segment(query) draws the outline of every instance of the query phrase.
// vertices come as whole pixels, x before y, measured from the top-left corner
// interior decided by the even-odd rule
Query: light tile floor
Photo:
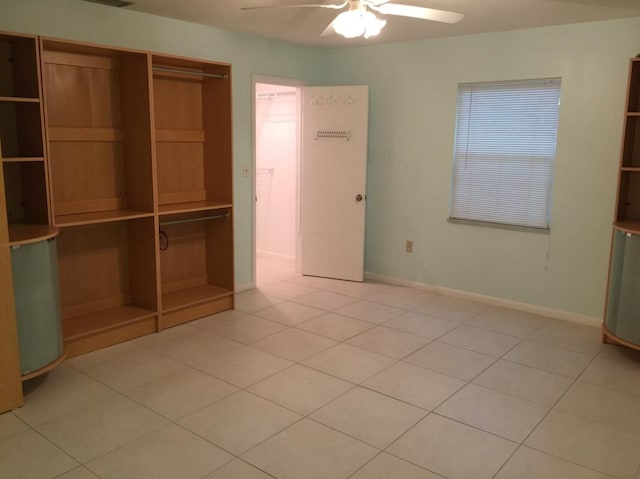
[[[296,275],[291,265],[272,258],[262,258],[257,289],[237,294],[237,309],[66,361],[47,376],[26,384],[26,406],[0,416],[0,477],[10,479],[48,478],[197,479],[467,479],[590,479],[601,478],[640,479],[640,354],[600,343],[598,329],[391,285],[371,283],[358,284]]]

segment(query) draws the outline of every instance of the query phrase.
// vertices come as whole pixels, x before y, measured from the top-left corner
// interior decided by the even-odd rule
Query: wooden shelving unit
[[[58,252],[63,331],[67,353],[73,356],[152,332],[157,330],[158,302],[156,256],[156,233],[150,104],[149,59],[146,53],[41,38],[42,68],[54,222],[62,229],[58,241]]]
[[[43,78],[53,202],[52,208],[57,225],[87,223],[112,218],[132,217],[146,213],[154,213],[149,83],[148,78],[148,55],[140,52],[124,51],[45,39],[42,43]],[[93,218],[91,213],[100,213]],[[77,215],[85,215],[83,220]]]
[[[18,365],[9,246],[35,243],[56,237],[57,250],[57,267],[65,353],[41,369],[29,371],[22,380],[47,371],[67,354],[68,358],[234,307],[231,88],[231,65],[49,38],[0,33],[0,137],[5,155],[0,160],[0,278],[0,357],[6,366],[0,377],[0,411],[18,406],[22,399],[13,365]]]
[[[160,252],[162,327],[168,327],[233,307],[233,257],[229,252],[233,251],[232,210],[231,113],[230,66],[165,56],[152,55],[154,102],[155,143],[157,160],[158,209],[160,230],[167,243]]]
[[[155,230],[154,217],[86,225],[62,229],[58,241],[58,255],[62,314],[64,337],[68,354],[72,356],[104,346],[101,339],[111,344],[156,331],[156,323],[158,307],[157,297],[155,251]],[[98,336],[103,333],[107,333],[105,339]],[[143,325],[133,325],[142,321]]]
[[[8,248],[22,246],[31,248],[32,244],[49,240],[57,235],[57,228],[51,225],[51,216],[49,208],[48,165],[44,140],[43,108],[38,40],[36,36],[7,33],[0,33],[0,140],[4,154],[0,156],[0,356],[2,367],[0,374],[0,412],[22,405],[22,393],[20,381],[42,374],[61,362],[64,357],[64,352],[40,368],[21,377],[23,367],[21,353],[18,343],[30,339],[18,333],[19,327],[16,316],[18,305],[18,282],[14,292],[14,272],[13,255]],[[57,319],[56,312],[51,310],[50,317]],[[26,290],[21,285],[20,298]]]
[[[214,210],[224,209],[228,209],[232,207],[231,203],[220,203],[212,201],[201,201],[197,202],[191,202],[171,204],[159,205],[158,209],[160,214],[172,214]]]
[[[50,221],[48,202],[48,184],[46,158],[44,153],[43,118],[40,83],[39,56],[36,37],[0,33],[0,134],[4,155],[2,166],[4,174],[7,220],[10,225],[24,223],[29,224],[48,225]]]
[[[230,65],[213,64],[173,57],[153,55],[154,120],[158,171],[158,203],[161,207],[172,208],[176,211],[181,211],[180,204],[198,203],[202,206],[210,204],[212,208],[232,202],[231,178],[231,156]]]
[[[210,314],[233,308],[233,257],[225,253],[232,248],[232,224],[231,209],[209,212],[206,216],[199,213],[184,215],[176,215],[160,216],[160,230],[166,238],[166,247],[160,251],[160,260],[163,327],[168,327]]]
[[[619,173],[618,189],[616,203],[616,216],[613,226],[613,235],[610,262],[608,287],[603,326],[603,341],[609,342],[640,350],[640,298],[637,293],[637,279],[640,275],[640,58],[632,58],[630,62],[628,85]]]
[[[43,87],[54,224],[59,227],[58,252],[64,339],[70,357],[233,307],[233,259],[230,65],[43,38],[41,44]],[[161,246],[159,237],[167,239]]]

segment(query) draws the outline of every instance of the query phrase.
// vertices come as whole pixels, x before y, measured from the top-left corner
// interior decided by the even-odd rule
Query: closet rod
[[[215,215],[210,216],[193,218],[177,220],[162,222],[160,222],[160,226],[187,223],[201,221],[217,219],[226,218],[230,217],[230,212],[225,214]]]
[[[279,92],[264,92],[256,93],[256,98],[270,98],[274,97],[283,96],[296,95],[297,91],[281,91]]]
[[[199,76],[218,78],[228,79],[228,74],[215,74],[197,71],[187,70],[156,66],[151,67],[154,71],[158,71],[174,73],[183,74],[189,74]]]

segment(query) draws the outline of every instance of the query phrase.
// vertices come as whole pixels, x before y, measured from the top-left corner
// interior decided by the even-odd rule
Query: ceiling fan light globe
[[[347,38],[353,38],[363,36],[367,38],[378,35],[383,27],[386,25],[386,21],[378,19],[373,13],[364,9],[357,9],[343,12],[338,15],[332,24],[335,32]]]
[[[333,22],[334,31],[346,38],[353,38],[361,36],[365,33],[365,26],[360,12],[356,10],[351,10],[340,13]]]
[[[368,11],[363,14],[363,18],[365,27],[364,37],[367,38],[378,35],[386,24],[386,20],[380,20],[371,12]]]

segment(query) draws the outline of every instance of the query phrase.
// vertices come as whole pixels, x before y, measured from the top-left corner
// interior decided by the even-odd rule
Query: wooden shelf
[[[627,112],[627,116],[632,117],[640,117],[640,112],[634,111],[632,112]]]
[[[640,219],[629,219],[625,220],[614,221],[613,225],[615,229],[633,234],[640,234]]]
[[[162,300],[164,307],[160,324],[160,328],[163,329],[186,323],[190,321],[233,308],[234,304],[234,297],[232,291],[211,285],[202,285],[191,288],[182,290],[176,292],[168,293],[162,295]]]
[[[0,102],[4,102],[25,103],[38,103],[40,102],[39,98],[20,97],[8,96],[0,96]]]
[[[162,295],[162,308],[163,312],[169,312],[208,302],[220,298],[233,295],[233,292],[228,290],[211,285],[203,285],[183,290]]]
[[[632,172],[640,172],[640,167],[621,167],[621,171]]]
[[[61,361],[60,357],[46,365],[41,362],[59,353],[60,339],[46,323],[52,319],[51,303],[47,299],[46,287],[53,286],[57,278],[50,276],[49,265],[38,256],[40,265],[23,266],[21,258],[27,249],[10,251],[7,244],[13,247],[52,238],[58,233],[56,228],[47,226],[51,221],[48,200],[48,186],[42,123],[41,81],[38,58],[37,36],[6,33],[0,33],[0,136],[5,157],[0,156],[0,242],[3,246],[0,256],[0,365],[0,413],[22,406],[23,398],[20,381],[44,372],[54,367]],[[51,349],[40,341],[30,343],[30,338],[20,337],[18,322],[23,326],[37,325],[34,338],[40,333],[51,340]],[[24,352],[35,346],[39,352],[48,351],[39,358],[28,358]],[[23,357],[28,364],[28,370],[37,369],[21,377]],[[26,303],[35,307],[29,311],[23,309]],[[54,254],[49,245],[45,245],[46,252]],[[19,344],[24,348],[21,355]]]
[[[55,226],[27,224],[8,224],[9,234],[9,245],[11,246],[28,244],[43,241],[54,237],[58,235],[59,231]]]
[[[44,158],[42,157],[8,157],[1,160],[5,163],[13,163],[34,162],[44,162]]]
[[[64,351],[60,356],[50,363],[41,368],[37,370],[21,376],[21,381],[24,382],[46,373],[50,371],[56,367],[63,362],[66,358],[66,354]]]
[[[123,129],[113,128],[93,128],[49,127],[48,132],[49,140],[53,142],[57,141],[62,142],[80,141],[89,142],[119,142],[124,141],[124,133]]]
[[[155,317],[157,313],[153,311],[129,305],[125,305],[114,308],[108,309],[85,315],[68,318],[63,320],[63,336],[65,341],[96,334],[149,318]]]
[[[107,211],[103,211],[65,215],[59,215],[55,217],[55,225],[61,227],[67,227],[94,224],[104,223],[149,217],[153,217],[154,213],[134,210],[111,210]]]
[[[609,329],[604,323],[602,329],[602,337],[604,343],[612,344],[624,346],[631,349],[640,350],[640,345],[627,341],[619,337],[611,331]]]
[[[161,205],[158,208],[159,214],[164,215],[193,212],[200,211],[215,210],[231,208],[233,204],[227,203],[222,203],[211,201],[202,201],[198,202],[181,203]]]

